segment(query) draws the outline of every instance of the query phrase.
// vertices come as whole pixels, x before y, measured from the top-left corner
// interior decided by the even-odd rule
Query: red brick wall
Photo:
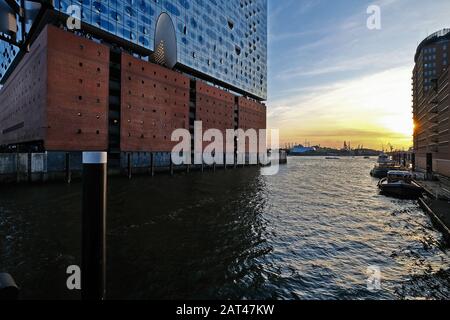
[[[238,106],[239,116],[238,127],[244,130],[253,129],[257,130],[262,129],[266,129],[266,105],[247,99],[243,97],[238,97]]]
[[[10,144],[28,142],[32,141],[43,140],[45,135],[45,115],[46,93],[47,61],[47,35],[44,31],[34,43],[28,54],[26,54],[0,91],[0,144]]]
[[[109,48],[52,26],[46,26],[32,46],[30,53],[26,54],[0,93],[0,144],[11,144],[43,140],[46,150],[53,151],[106,150],[108,146]],[[22,122],[24,127],[2,135],[3,130],[10,128]]]
[[[262,104],[248,99],[243,97],[238,97],[238,128],[246,131],[250,129],[254,129],[256,130],[258,141],[259,139],[259,129],[266,129],[266,106]],[[246,139],[245,144],[245,148],[246,152],[252,152],[249,148],[248,139]]]
[[[221,131],[225,141],[226,135],[226,129],[234,129],[234,114],[235,96],[232,94],[206,84],[200,81],[196,81],[196,121],[202,121],[203,133],[209,129],[217,129]],[[204,146],[210,145],[210,142],[205,142]],[[226,146],[224,140],[224,148]]]
[[[48,31],[48,74],[47,131],[45,146],[47,150],[108,150],[108,116],[109,94],[109,48],[68,32],[49,26]]]
[[[171,142],[171,137],[173,130],[181,128],[189,129],[189,93],[190,83],[188,78],[178,73],[154,64],[137,59],[127,54],[122,54],[121,99],[121,151],[143,151],[154,152],[171,151],[176,142]]]

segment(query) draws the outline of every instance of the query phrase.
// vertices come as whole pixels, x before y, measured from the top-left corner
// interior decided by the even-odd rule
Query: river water
[[[277,176],[261,176],[259,167],[202,173],[178,174],[173,177],[161,175],[154,177],[113,178],[109,179],[107,289],[109,298],[122,299],[374,299],[450,299],[450,254],[448,245],[415,201],[397,200],[378,195],[376,181],[368,175],[375,161],[360,158],[335,160],[319,158],[290,158],[288,166],[282,166]],[[42,185],[0,186],[0,272],[10,272],[22,288],[23,299],[78,299],[80,294],[66,289],[66,266],[80,264],[80,236],[81,184],[50,183]],[[379,267],[382,287],[370,292],[367,286],[367,267]]]

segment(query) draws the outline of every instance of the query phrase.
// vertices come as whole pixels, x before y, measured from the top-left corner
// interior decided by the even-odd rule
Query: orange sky
[[[412,118],[411,95],[411,67],[403,67],[389,70],[355,80],[345,81],[337,84],[332,87],[311,89],[307,95],[297,95],[284,100],[279,100],[274,111],[269,110],[268,124],[270,128],[276,128],[280,130],[281,144],[298,142],[303,144],[307,140],[313,145],[318,145],[342,148],[344,141],[350,141],[353,147],[360,145],[369,148],[380,149],[389,143],[397,149],[407,149],[412,146],[413,122]]]

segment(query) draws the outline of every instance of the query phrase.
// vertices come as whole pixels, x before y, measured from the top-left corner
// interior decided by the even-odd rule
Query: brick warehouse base
[[[203,120],[203,129],[217,128],[224,133],[226,129],[266,129],[266,106],[259,102],[238,96],[210,84],[183,74],[137,58],[127,53],[114,54],[108,46],[48,25],[43,30],[0,91],[0,144],[4,150],[38,152],[27,159],[27,180],[44,180],[61,174],[65,176],[69,168],[77,173],[81,151],[112,151],[115,155],[111,171],[133,173],[177,169],[171,165],[170,152],[176,143],[171,141],[171,134],[176,129],[183,128],[193,131],[194,121]],[[14,153],[0,154],[0,175],[4,177],[13,175],[12,180],[22,181],[18,177],[24,169],[19,164],[27,154],[19,156]],[[112,148],[112,138],[117,140]],[[34,146],[31,150],[22,146]]]
[[[3,129],[0,136],[0,144],[16,144],[34,141],[43,141],[45,150],[62,150],[66,151],[87,150],[107,150],[108,144],[108,81],[109,49],[92,41],[58,29],[52,26],[47,26],[41,33],[29,53],[19,64],[0,92],[0,128]]]
[[[82,152],[46,152],[44,153],[0,153],[0,183],[40,182],[53,181],[64,181],[69,182],[73,180],[80,179],[82,174]],[[193,165],[171,166],[170,153],[164,152],[134,152],[132,153],[121,153],[121,163],[120,168],[109,168],[108,174],[112,176],[119,175],[128,175],[130,178],[134,175],[145,175],[152,176],[156,174],[181,172],[202,171],[206,170],[213,171],[216,169],[225,169],[224,165],[210,166]],[[280,152],[280,163],[282,164],[287,162],[286,152]],[[231,164],[228,168],[235,168]]]

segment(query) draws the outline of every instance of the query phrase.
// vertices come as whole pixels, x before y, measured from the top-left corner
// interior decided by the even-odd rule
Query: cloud
[[[417,44],[430,33],[447,26],[450,9],[450,0],[423,1],[417,0],[316,1],[269,1],[276,11],[270,24],[269,75],[269,124],[283,129],[282,135],[301,138],[307,135],[330,141],[343,135],[353,136],[379,143],[380,139],[391,139],[403,145],[409,145],[412,139],[408,134],[411,130],[411,75]],[[366,26],[367,16],[366,7],[373,4],[378,5],[382,8],[382,30],[368,30]]]
[[[270,101],[269,115],[271,128],[283,128],[281,132],[288,136],[302,136],[316,137],[319,141],[326,137],[336,137],[335,141],[348,134],[347,138],[358,137],[367,145],[376,142],[378,138],[383,139],[389,139],[405,147],[411,143],[411,135],[412,126],[410,98],[410,68],[394,68],[361,78],[336,83],[331,86],[324,86],[310,87],[306,91],[280,99]]]

